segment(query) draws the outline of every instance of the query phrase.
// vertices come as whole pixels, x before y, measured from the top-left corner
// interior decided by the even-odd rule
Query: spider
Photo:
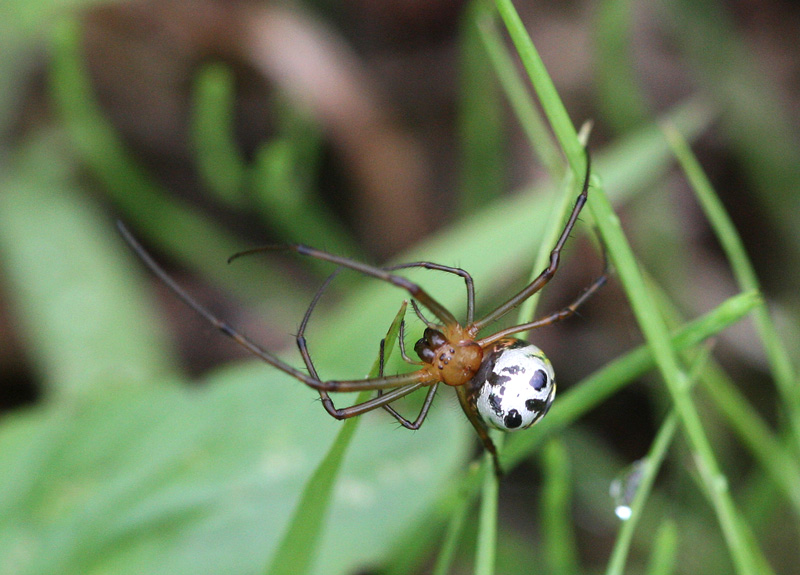
[[[296,336],[296,342],[308,373],[282,361],[215,316],[180,287],[150,256],[120,221],[118,226],[123,237],[148,268],[182,300],[220,331],[260,359],[318,391],[323,407],[334,418],[342,420],[380,408],[387,410],[404,427],[415,430],[424,422],[440,383],[454,387],[462,409],[491,456],[496,474],[503,475],[497,450],[488,432],[489,426],[508,432],[525,429],[538,421],[547,413],[555,397],[556,383],[552,364],[536,345],[509,336],[556,323],[569,317],[607,281],[607,264],[601,275],[569,305],[562,309],[536,320],[502,329],[479,339],[479,332],[502,317],[539,291],[554,277],[559,265],[561,251],[587,200],[591,167],[587,149],[585,175],[581,191],[560,236],[551,252],[549,265],[524,289],[478,320],[474,319],[474,284],[472,276],[462,269],[425,261],[408,263],[382,268],[369,265],[299,244],[261,247],[234,254],[229,260],[264,250],[285,249],[339,266],[320,288],[308,308]],[[404,320],[400,325],[399,338],[401,355],[404,361],[418,367],[414,372],[385,376],[383,340],[380,347],[379,376],[365,379],[326,381],[320,378],[308,350],[304,333],[311,314],[326,287],[342,268],[348,268],[399,287],[409,293],[414,312],[427,327],[414,347],[418,360],[411,359],[406,352],[404,342]],[[454,274],[464,279],[467,292],[467,316],[465,325],[461,325],[454,315],[418,285],[393,272],[411,268],[422,268]],[[392,407],[392,402],[427,386],[427,394],[417,416],[413,421],[405,418]],[[358,392],[366,390],[377,391],[375,397],[351,406],[337,409],[328,392]],[[420,305],[437,318],[432,322],[422,313]]]

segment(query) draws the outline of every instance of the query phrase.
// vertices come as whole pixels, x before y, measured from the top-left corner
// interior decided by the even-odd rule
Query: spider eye
[[[422,361],[429,364],[433,363],[435,356],[435,352],[429,346],[425,339],[419,339],[416,343],[414,347],[415,351]]]
[[[535,346],[517,339],[518,343],[510,345],[505,344],[486,354],[484,361],[487,369],[481,369],[478,376],[481,380],[474,383],[480,386],[477,399],[477,410],[484,423],[505,431],[513,431],[529,427],[545,415],[554,399],[556,386],[553,368],[543,352]]]
[[[437,330],[430,328],[426,328],[424,332],[424,339],[430,348],[436,349],[444,345],[448,341],[443,334]]]

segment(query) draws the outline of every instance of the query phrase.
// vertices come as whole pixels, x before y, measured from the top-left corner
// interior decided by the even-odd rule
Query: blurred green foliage
[[[191,202],[177,197],[142,164],[98,103],[82,50],[80,12],[96,2],[11,2],[0,13],[0,289],[42,397],[35,404],[3,413],[0,422],[0,575],[60,573],[261,573],[296,560],[314,573],[421,573],[437,554],[436,573],[455,572],[476,560],[480,573],[597,573],[608,563],[608,573],[777,573],[797,564],[796,547],[781,544],[795,536],[800,514],[800,395],[797,391],[797,352],[775,325],[737,231],[687,144],[720,117],[719,132],[734,151],[792,265],[797,263],[797,139],[778,96],[762,76],[721,5],[672,1],[663,6],[683,60],[695,73],[701,95],[660,114],[637,79],[631,34],[633,2],[604,0],[596,13],[596,111],[613,135],[595,153],[591,221],[600,231],[646,336],[643,346],[617,357],[564,392],[541,425],[506,440],[502,459],[508,468],[536,464],[543,474],[542,490],[526,494],[527,507],[509,510],[486,501],[482,529],[470,504],[482,484],[481,466],[468,464],[474,434],[462,414],[439,403],[418,433],[397,432],[383,413],[364,416],[357,431],[327,417],[309,388],[253,360],[233,362],[195,379],[182,368],[142,269],[113,228],[119,216],[161,256],[250,305],[268,298],[260,308],[273,324],[294,328],[312,294],[279,258],[227,267],[225,259],[248,244]],[[540,97],[531,97],[493,5],[475,0],[460,16],[459,148],[461,157],[459,216],[397,259],[455,264],[474,274],[482,310],[507,291],[510,279],[527,275],[551,217],[549,187],[571,194],[567,165],[580,174],[581,145],[543,66],[539,65],[509,2],[497,2]],[[206,199],[237,215],[252,217],[284,241],[303,241],[353,256],[365,250],[316,194],[325,138],[313,119],[280,94],[274,97],[276,132],[247,159],[235,142],[235,72],[221,61],[198,66],[191,89],[191,153]],[[633,252],[603,200],[603,189],[616,207],[652,199],[674,163],[673,152],[680,160],[742,293],[716,294],[711,312],[686,324],[674,285],[659,286],[641,270],[691,265],[680,230],[665,224],[669,239],[658,254]],[[344,278],[332,287],[333,306],[320,309],[313,322],[312,355],[331,379],[367,373],[404,293],[360,278]],[[646,463],[670,465],[669,477],[659,479],[653,466],[645,489],[632,503],[633,521],[620,528],[607,492],[614,476],[629,465],[580,419],[656,367],[668,384],[645,387],[663,422]],[[702,343],[753,311],[774,387],[762,393],[781,417],[765,417]],[[499,197],[485,191],[505,187],[510,159],[505,139],[512,122],[520,124],[554,184]],[[457,278],[416,270],[408,273],[458,315],[463,313],[463,285]],[[43,57],[46,69],[47,120],[21,122],[22,97]],[[676,220],[632,208],[646,222]],[[407,328],[410,343],[421,327],[415,319]],[[791,265],[786,277],[797,278],[799,266]],[[310,263],[310,276],[328,267]],[[668,122],[666,139],[657,120]],[[544,531],[531,542],[530,529]]]

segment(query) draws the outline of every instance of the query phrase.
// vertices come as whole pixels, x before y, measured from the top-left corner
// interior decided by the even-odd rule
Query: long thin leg
[[[499,319],[504,315],[521,304],[532,295],[539,291],[550,281],[557,271],[560,259],[560,254],[565,243],[576,222],[583,207],[587,200],[591,168],[590,155],[586,147],[586,169],[582,191],[578,196],[569,218],[555,246],[551,252],[549,265],[534,281],[517,294],[481,319],[472,324],[477,331]]]
[[[576,300],[566,307],[545,317],[523,324],[510,327],[500,331],[486,338],[476,341],[484,349],[488,346],[505,337],[518,333],[550,325],[563,320],[575,314],[578,308],[599,290],[607,282],[607,272],[605,269],[603,274],[596,279]]]
[[[296,335],[296,344],[298,347],[302,358],[308,370],[312,377],[318,380],[320,379],[307,348],[307,342],[304,334],[312,313],[320,299],[329,285],[337,276],[341,268],[337,268],[334,272],[330,274],[318,289],[308,307]],[[336,409],[326,390],[322,389],[318,389],[319,396],[326,410],[335,417]]]
[[[384,409],[394,416],[402,426],[413,431],[419,429],[426,418],[437,390],[439,383],[439,381],[429,388],[422,407],[416,419],[412,422],[401,415],[390,405],[384,405]]]
[[[303,372],[282,361],[250,340],[213,314],[190,296],[157,264],[132,235],[122,222],[118,221],[117,225],[123,237],[148,268],[176,294],[182,301],[205,319],[214,327],[256,356],[271,365],[315,389],[329,391],[355,391],[412,387],[416,389],[428,383],[431,376],[424,370],[400,375],[357,380],[333,381],[321,381],[317,378]],[[379,403],[372,408],[380,407],[383,403]],[[390,393],[383,397],[390,397]],[[403,394],[392,397],[401,397]],[[410,393],[413,389],[405,391]]]
[[[467,324],[472,323],[474,316],[474,304],[475,298],[474,285],[474,281],[472,277],[467,271],[460,268],[453,267],[426,261],[420,261],[416,262],[406,263],[384,268],[388,271],[417,267],[450,273],[457,275],[463,278],[465,282],[467,291]]]
[[[412,422],[400,414],[389,404],[382,407],[393,416],[404,427],[412,430],[416,430],[420,428],[427,415],[438,387],[439,382],[436,382],[428,391],[422,407],[416,419]],[[404,322],[401,321],[399,332],[399,340],[401,355],[406,362],[413,364],[418,364],[421,362],[415,362],[406,355],[404,343]],[[380,341],[379,360],[379,376],[384,376],[385,358],[385,338]],[[379,397],[383,395],[383,390],[378,390],[377,394]]]
[[[495,473],[498,478],[504,474],[499,461],[499,456],[495,445],[489,434],[485,425],[478,415],[477,408],[474,395],[469,388],[469,384],[455,387],[462,409],[481,440],[485,449],[489,452],[492,457]]]
[[[272,251],[286,249],[294,251],[300,255],[312,257],[333,263],[343,267],[355,270],[364,274],[387,282],[406,290],[409,294],[433,313],[445,325],[452,326],[458,323],[454,316],[441,304],[432,297],[420,286],[401,276],[393,274],[388,271],[347,258],[339,256],[301,244],[290,244],[278,246],[266,246],[252,249],[237,253],[230,257],[229,262],[242,256],[265,251]]]
[[[438,329],[439,327],[438,325],[426,318],[413,298],[411,301],[412,307],[415,313],[420,320],[429,328],[434,329]]]
[[[414,365],[424,365],[424,362],[418,361],[413,360],[407,355],[405,347],[405,322],[401,321],[398,338],[400,351],[402,359],[407,363]],[[412,299],[412,305],[414,303]]]
[[[219,319],[207,309],[192,298],[160,267],[131,234],[127,228],[121,221],[117,221],[118,228],[124,239],[149,269],[164,283],[187,305],[194,310],[217,329],[253,354],[269,364],[313,387],[318,387],[322,383],[317,378],[307,375],[282,361],[233,329],[230,325]]]
[[[345,419],[363,414],[391,403],[402,397],[414,392],[428,384],[425,382],[417,382],[412,384],[401,386],[387,393],[369,400],[365,402],[337,410],[329,399],[327,403],[323,400],[323,405],[330,415],[337,419]]]

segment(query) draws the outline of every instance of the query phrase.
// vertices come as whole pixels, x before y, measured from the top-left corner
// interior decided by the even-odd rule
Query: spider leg
[[[454,316],[440,303],[431,296],[419,285],[401,276],[393,274],[389,271],[344,257],[336,255],[301,244],[288,244],[279,246],[268,246],[252,249],[235,254],[229,258],[229,262],[239,257],[264,251],[272,251],[280,249],[286,249],[294,251],[300,255],[311,257],[336,264],[389,283],[407,291],[413,297],[428,309],[444,324],[451,327],[458,323]]]
[[[384,409],[394,416],[402,426],[413,431],[419,429],[426,418],[439,384],[439,382],[437,382],[430,387],[427,393],[422,407],[416,419],[412,422],[401,415],[390,405],[383,405]]]
[[[428,328],[435,329],[439,329],[439,327],[436,323],[432,322],[426,318],[420,309],[415,300],[411,300],[412,307],[414,311],[417,316]]]
[[[404,320],[400,324],[398,340],[399,338],[399,345],[401,356],[403,360],[410,364],[417,365],[424,365],[424,362],[418,361],[413,360],[407,355],[405,347],[405,324]],[[412,301],[412,307],[414,304],[413,299]],[[383,350],[381,348],[381,353]]]
[[[426,381],[418,381],[414,383],[398,387],[389,392],[371,399],[365,402],[337,410],[329,399],[327,403],[323,400],[323,404],[330,415],[337,419],[345,419],[359,415],[387,405],[402,397],[414,392],[428,384]]]
[[[582,209],[587,200],[591,170],[591,159],[587,148],[585,148],[586,158],[586,170],[581,193],[577,197],[574,207],[557,242],[550,255],[550,264],[530,284],[517,294],[481,319],[471,325],[478,330],[492,323],[521,304],[532,295],[539,291],[552,279],[558,268],[562,249],[577,220]]]
[[[412,422],[401,415],[389,403],[382,407],[393,416],[403,427],[413,430],[419,429],[427,414],[436,392],[439,382],[435,382],[430,388],[427,394],[421,410],[416,419]],[[399,336],[399,340],[401,355],[406,362],[418,365],[422,363],[411,360],[406,354],[404,342],[404,321],[400,323]],[[383,376],[384,372],[385,344],[385,338],[380,341],[379,362],[379,376]],[[379,398],[384,395],[382,390],[378,390],[377,394]]]
[[[474,304],[475,298],[474,285],[474,281],[472,277],[467,271],[462,269],[426,261],[420,261],[418,262],[406,263],[384,268],[388,271],[407,268],[420,267],[426,269],[441,271],[454,274],[463,278],[465,282],[467,291],[467,324],[472,323],[474,316]]]
[[[430,383],[432,376],[425,370],[399,375],[357,380],[331,381],[320,381],[313,370],[311,376],[282,361],[218,318],[207,309],[196,301],[167,274],[144,249],[132,235],[122,222],[118,220],[117,225],[124,239],[150,270],[176,294],[182,301],[205,319],[214,327],[256,356],[268,364],[299,380],[315,389],[327,391],[354,391],[399,388],[379,399],[387,398],[391,401]],[[382,406],[385,401],[377,403],[372,409]],[[404,389],[404,393],[398,395],[395,393]],[[363,409],[353,414],[363,413]],[[306,349],[300,351],[307,354]]]
[[[481,440],[486,451],[490,453],[493,461],[494,470],[497,477],[501,477],[504,473],[499,461],[499,456],[495,445],[489,434],[485,425],[478,415],[476,406],[474,393],[469,388],[469,384],[455,387],[462,409]]]
[[[507,336],[526,331],[550,325],[563,320],[575,314],[578,308],[592,296],[606,283],[608,276],[607,264],[601,275],[577,298],[572,303],[558,311],[542,318],[526,323],[504,329],[486,338],[476,341],[484,348]]]
[[[117,226],[124,239],[149,269],[179,297],[182,301],[210,323],[214,327],[256,356],[271,365],[312,387],[318,388],[322,383],[315,377],[310,376],[285,363],[238,332],[228,324],[218,318],[207,309],[196,301],[178,285],[172,277],[167,274],[143,248],[122,222],[118,220]]]

